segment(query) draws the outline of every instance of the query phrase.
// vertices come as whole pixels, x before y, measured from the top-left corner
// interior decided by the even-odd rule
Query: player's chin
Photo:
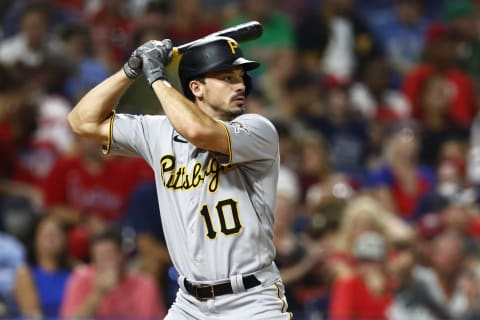
[[[237,116],[242,114],[245,113],[246,108],[245,104],[239,104],[233,103],[230,105],[229,112],[231,116]]]

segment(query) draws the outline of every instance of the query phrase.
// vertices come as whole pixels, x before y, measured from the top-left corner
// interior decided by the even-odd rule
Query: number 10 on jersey
[[[200,212],[203,218],[206,229],[206,237],[210,239],[215,239],[218,233],[214,225],[213,219],[218,218],[218,223],[220,227],[220,232],[227,236],[237,234],[241,231],[242,227],[239,216],[237,204],[235,200],[231,199],[219,200],[212,211],[216,211],[216,215],[212,213],[207,204],[203,205]],[[227,218],[229,215],[231,218],[227,223]]]

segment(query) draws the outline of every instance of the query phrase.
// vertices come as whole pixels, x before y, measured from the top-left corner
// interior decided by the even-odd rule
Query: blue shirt
[[[53,272],[46,271],[35,265],[32,270],[33,277],[36,285],[42,310],[44,317],[56,317],[59,315],[59,311],[68,279],[70,275],[70,272],[66,270],[53,271]]]

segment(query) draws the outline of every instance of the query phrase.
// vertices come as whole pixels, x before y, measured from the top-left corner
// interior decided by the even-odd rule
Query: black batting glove
[[[165,67],[171,59],[173,46],[170,39],[166,39],[161,41],[156,40],[152,40],[147,42],[141,46],[136,50],[141,59],[143,72],[150,86],[156,81],[162,79],[167,79],[165,71]]]

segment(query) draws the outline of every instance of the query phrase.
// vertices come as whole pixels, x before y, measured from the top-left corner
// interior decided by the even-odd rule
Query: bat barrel
[[[178,52],[181,53],[185,52],[188,48],[207,38],[218,36],[224,36],[232,38],[238,42],[242,42],[257,39],[262,35],[263,31],[263,27],[259,22],[255,21],[251,21],[244,23],[228,28],[219,31],[208,35],[203,38],[181,45],[177,47]]]

